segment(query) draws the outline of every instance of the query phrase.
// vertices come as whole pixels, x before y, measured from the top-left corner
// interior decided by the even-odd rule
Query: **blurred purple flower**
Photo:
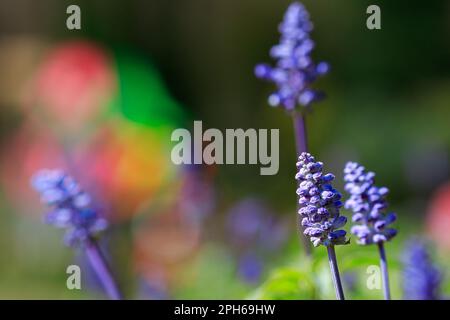
[[[246,282],[252,284],[258,283],[261,278],[262,272],[263,272],[264,264],[262,260],[254,254],[248,253],[243,255],[239,258],[238,265],[238,272],[241,278]]]
[[[344,272],[343,275],[342,279],[344,286],[348,292],[354,292],[357,290],[357,286],[358,280],[357,273],[353,272]]]
[[[339,229],[345,225],[347,221],[346,216],[341,216],[339,210],[342,205],[341,199],[341,195],[331,184],[335,177],[331,173],[326,174],[322,174],[323,162],[316,162],[314,157],[310,154],[305,152],[301,154],[297,163],[298,172],[295,177],[299,182],[298,192],[300,208],[298,212],[303,218],[301,224],[305,227],[304,234],[310,239],[314,246],[323,245],[327,247],[335,245],[347,244],[346,231]]]
[[[277,219],[274,212],[272,212],[264,202],[255,198],[248,198],[239,202],[229,210],[227,221],[227,225],[228,233],[232,242],[239,248],[248,247],[258,247],[267,250],[277,250],[286,238],[286,228],[280,219]]]
[[[287,231],[286,226],[281,219],[277,217],[275,213],[271,211],[265,202],[256,198],[246,198],[238,203],[230,209],[227,219],[227,232],[233,246],[238,251],[237,258],[237,263],[238,273],[242,280],[250,284],[255,284],[260,280],[265,266],[265,254],[279,249],[287,238]]]
[[[46,222],[57,227],[67,229],[65,236],[65,242],[69,245],[81,244],[85,252],[87,258],[102,284],[106,292],[111,299],[121,299],[122,296],[112,275],[104,256],[101,251],[97,242],[93,238],[96,233],[107,228],[107,222],[98,216],[96,212],[92,207],[91,200],[88,194],[83,191],[75,180],[60,170],[49,170],[45,169],[39,171],[32,177],[31,182],[34,189],[40,193],[42,202],[54,209],[46,216]]]
[[[387,227],[397,219],[395,213],[386,213],[387,205],[386,197],[389,191],[386,187],[377,187],[374,185],[375,173],[371,172],[366,172],[364,167],[355,162],[348,162],[344,170],[345,190],[350,194],[350,198],[345,202],[345,208],[353,211],[353,215],[352,219],[355,224],[351,229],[351,233],[357,236],[359,244],[366,245],[374,243],[379,243],[388,241],[396,235],[397,230]]]
[[[441,295],[440,287],[442,282],[442,275],[440,271],[433,263],[425,242],[419,239],[413,239],[408,242],[403,255],[403,264],[404,266],[402,274],[403,278],[403,288],[404,298],[410,300],[436,300],[440,299]]]
[[[312,89],[310,86],[319,76],[326,74],[329,70],[329,65],[325,62],[321,62],[316,65],[312,60],[311,53],[315,45],[309,36],[314,27],[309,19],[309,14],[303,5],[299,2],[294,2],[289,6],[279,27],[279,30],[281,34],[280,43],[272,47],[270,54],[276,61],[276,66],[272,67],[267,64],[258,64],[255,68],[255,75],[259,78],[273,82],[277,87],[277,91],[270,95],[268,101],[270,105],[275,106],[282,105],[286,110],[291,111],[299,104],[306,107],[312,103],[319,100],[323,97],[323,93]]]
[[[140,279],[138,286],[139,296],[140,299],[161,300],[166,300],[170,298],[166,282],[162,278],[156,277],[152,279],[143,279],[145,278]]]
[[[34,189],[40,193],[41,201],[54,209],[44,218],[47,223],[59,228],[63,228],[67,229],[65,236],[65,244],[72,245],[84,241],[98,232],[106,229],[107,223],[105,219],[99,217],[95,210],[93,209],[90,196],[80,188],[79,184],[71,177],[59,170],[49,170],[45,169],[37,172],[32,178],[31,182]]]

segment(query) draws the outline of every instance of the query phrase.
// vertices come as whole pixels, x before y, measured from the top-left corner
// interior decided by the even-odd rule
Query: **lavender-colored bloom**
[[[265,251],[273,251],[279,249],[286,239],[286,229],[281,220],[276,218],[276,214],[269,208],[265,202],[257,198],[253,198],[249,197],[240,201],[230,209],[227,219],[227,232],[233,245],[240,250],[252,248],[262,249]]]
[[[351,233],[357,236],[359,244],[366,245],[376,243],[382,243],[390,240],[396,235],[397,230],[387,227],[397,219],[395,213],[386,213],[388,205],[386,199],[389,190],[384,187],[378,187],[374,185],[375,173],[371,172],[366,172],[364,167],[355,162],[348,162],[344,170],[345,190],[350,194],[350,198],[345,202],[345,208],[353,211],[352,221],[356,224],[351,229]]]
[[[254,254],[250,252],[243,255],[239,258],[238,265],[238,272],[240,276],[246,283],[253,284],[258,283],[261,278],[264,267],[264,263],[259,257]]]
[[[57,227],[67,229],[65,236],[65,244],[72,245],[79,243],[83,244],[84,252],[94,271],[103,285],[105,291],[111,299],[121,299],[122,296],[117,286],[116,282],[96,240],[92,237],[98,232],[107,228],[107,222],[98,216],[96,211],[92,208],[90,196],[83,191],[75,180],[60,170],[49,170],[45,169],[37,172],[32,178],[31,182],[34,189],[40,193],[42,202],[43,202],[54,209],[46,216],[46,222]]]
[[[266,219],[266,217],[270,214],[266,206],[259,199],[247,198],[240,201],[229,210],[227,220],[228,233],[232,235],[231,240],[241,245],[253,242],[258,238],[258,234],[260,233],[262,225]]]
[[[404,268],[402,273],[403,279],[403,286],[404,298],[410,300],[436,300],[440,299],[440,287],[442,280],[442,275],[438,268],[433,264],[425,242],[419,239],[414,239],[407,243],[403,257]]]
[[[227,219],[227,233],[233,247],[237,252],[237,270],[240,277],[244,282],[251,284],[257,283],[260,279],[265,268],[265,263],[264,259],[268,253],[278,250],[286,240],[287,236],[285,225],[267,205],[265,202],[257,198],[248,197],[240,201],[230,209]]]
[[[357,290],[358,280],[357,273],[353,272],[345,272],[342,277],[342,282],[344,283],[344,287],[350,292],[354,292]]]
[[[309,237],[314,246],[324,245],[328,247],[335,245],[347,244],[346,231],[339,229],[345,225],[347,221],[346,216],[341,216],[339,210],[342,206],[341,195],[331,184],[335,177],[331,174],[322,174],[323,162],[315,162],[315,158],[310,154],[305,152],[301,154],[297,163],[298,172],[295,177],[299,182],[299,187],[297,191],[300,206],[299,213],[303,218],[301,223],[304,228],[304,234]]]
[[[49,170],[45,169],[37,172],[32,178],[32,185],[35,190],[40,193],[41,201],[54,209],[46,216],[45,221],[55,227],[67,229],[65,236],[65,240],[66,244],[71,245],[84,241],[98,232],[103,230],[107,227],[107,223],[105,219],[99,217],[97,213],[92,207],[90,196],[80,188],[79,184],[71,177],[60,170]]]
[[[163,278],[156,275],[152,278],[144,279],[139,279],[138,290],[138,295],[139,299],[148,300],[148,299],[153,300],[165,300],[170,299],[170,296],[166,281]]]
[[[303,5],[298,2],[294,2],[289,6],[279,27],[279,30],[281,34],[280,43],[271,48],[270,54],[276,61],[276,66],[272,67],[266,64],[260,64],[255,67],[255,75],[259,78],[273,82],[277,87],[277,91],[270,95],[268,100],[270,105],[275,106],[282,105],[286,110],[290,111],[294,109],[298,104],[307,107],[312,103],[319,100],[323,97],[323,93],[312,89],[311,85],[318,77],[327,73],[329,69],[329,65],[325,62],[321,62],[316,65],[311,58],[311,53],[315,45],[310,37],[310,33],[313,29],[313,25],[309,19],[309,14]]]

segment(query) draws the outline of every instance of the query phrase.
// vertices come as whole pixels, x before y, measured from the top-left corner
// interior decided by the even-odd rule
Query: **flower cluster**
[[[395,213],[386,213],[387,206],[386,196],[390,190],[384,187],[378,187],[374,185],[375,174],[372,172],[366,172],[364,167],[355,162],[348,162],[344,170],[345,190],[350,194],[350,198],[345,202],[345,208],[353,211],[352,221],[357,224],[351,228],[351,233],[358,237],[358,243],[364,245],[383,242],[390,240],[396,235],[397,230],[387,227],[397,219]]]
[[[65,242],[69,245],[84,241],[98,232],[104,230],[107,226],[107,222],[98,216],[96,211],[92,209],[90,196],[82,190],[77,182],[71,177],[59,170],[41,170],[34,175],[31,182],[34,189],[40,193],[42,203],[43,202],[54,209],[46,215],[46,222],[56,227],[68,229],[65,235]]]
[[[403,284],[404,298],[411,300],[436,300],[440,298],[440,286],[442,279],[442,273],[433,265],[425,243],[418,239],[416,239],[409,242],[407,246],[402,260],[404,265],[403,274]]]
[[[269,105],[276,106],[282,105],[288,111],[292,110],[299,104],[305,107],[316,101],[320,100],[324,96],[321,92],[311,89],[310,85],[315,81],[317,77],[325,74],[329,71],[329,66],[326,62],[321,62],[316,65],[312,60],[311,53],[315,45],[310,36],[313,26],[309,18],[309,14],[302,4],[298,2],[294,2],[288,7],[283,20],[279,27],[279,30],[281,34],[280,43],[271,48],[270,54],[272,58],[276,59],[276,66],[272,67],[266,64],[260,64],[255,67],[255,75],[259,78],[267,80],[275,83],[277,87],[277,91],[269,96]]]
[[[314,246],[322,245],[327,246],[343,244],[347,244],[346,231],[338,229],[345,225],[347,221],[346,216],[340,216],[339,208],[342,207],[341,195],[331,184],[335,177],[331,173],[325,174],[322,173],[323,163],[315,161],[314,157],[305,152],[301,154],[297,163],[298,172],[295,177],[300,182],[297,191],[300,206],[299,213],[303,218],[301,224],[305,228],[304,234],[310,238]]]

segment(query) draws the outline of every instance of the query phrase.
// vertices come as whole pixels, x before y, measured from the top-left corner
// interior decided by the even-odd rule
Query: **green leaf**
[[[279,300],[316,299],[316,285],[314,279],[310,270],[303,270],[292,268],[283,268],[281,269],[277,269],[264,284],[253,293],[249,298],[254,299],[263,299]]]

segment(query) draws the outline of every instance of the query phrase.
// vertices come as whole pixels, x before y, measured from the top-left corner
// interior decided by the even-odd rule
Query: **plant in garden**
[[[426,244],[422,239],[413,239],[408,242],[402,258],[404,267],[403,268],[402,276],[403,280],[403,290],[404,298],[410,300],[439,300],[441,297],[441,290],[442,274],[438,268],[433,263]]]
[[[352,220],[354,224],[350,231],[358,238],[358,244],[364,245],[377,244],[380,256],[380,262],[383,280],[384,295],[386,300],[390,300],[390,294],[387,262],[384,243],[393,238],[397,233],[396,229],[388,227],[396,220],[396,214],[391,212],[387,213],[388,204],[386,198],[389,191],[387,188],[375,186],[375,173],[366,171],[364,167],[355,162],[348,162],[344,170],[345,190],[349,193],[350,197],[345,203],[345,208],[353,211],[353,215]]]
[[[90,196],[80,188],[79,184],[71,177],[60,170],[40,170],[32,177],[31,182],[34,189],[40,193],[41,201],[51,207],[52,211],[48,213],[45,219],[47,223],[59,228],[63,228],[67,229],[64,239],[66,244],[70,246],[80,245],[84,249],[93,269],[96,273],[109,297],[113,299],[120,299],[121,295],[119,291],[116,283],[94,236],[100,231],[106,229],[108,223],[104,219],[98,216],[97,212],[93,209]]]
[[[269,96],[268,100],[269,104],[275,107],[280,106],[284,108],[293,120],[295,139],[296,143],[297,157],[303,152],[307,152],[308,150],[305,120],[306,111],[310,109],[311,104],[320,100],[324,96],[323,93],[311,88],[312,83],[319,77],[327,73],[329,69],[329,65],[326,62],[314,63],[311,57],[311,53],[315,45],[310,36],[313,26],[309,18],[309,14],[303,5],[298,2],[294,2],[289,6],[279,27],[279,30],[281,35],[279,44],[272,47],[270,51],[271,57],[277,61],[274,67],[267,64],[258,64],[255,68],[255,74],[258,78],[273,82],[276,86],[277,90]],[[310,254],[310,246],[303,236],[306,251]]]
[[[315,158],[310,154],[305,152],[301,154],[297,163],[298,172],[295,177],[299,182],[299,186],[297,190],[300,208],[298,212],[302,218],[301,224],[304,228],[304,235],[308,237],[315,247],[322,245],[327,248],[329,261],[337,298],[343,300],[344,296],[334,246],[348,244],[349,242],[346,236],[346,231],[338,228],[343,227],[347,221],[346,217],[340,215],[340,209],[342,206],[341,195],[331,184],[335,177],[331,173],[323,174],[323,162],[315,162]]]

